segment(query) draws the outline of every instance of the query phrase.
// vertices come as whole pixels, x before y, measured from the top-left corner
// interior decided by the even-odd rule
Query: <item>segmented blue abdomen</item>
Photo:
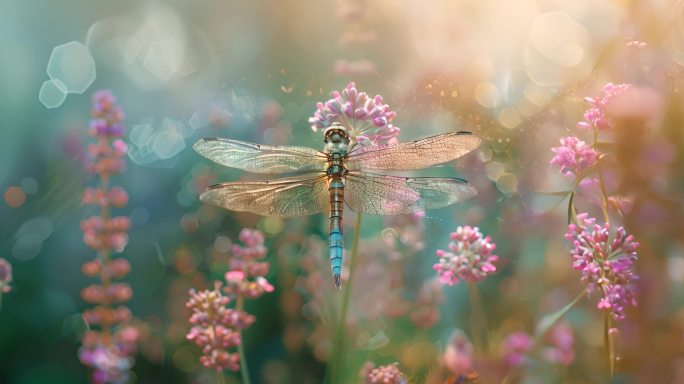
[[[343,239],[342,222],[344,191],[344,184],[340,178],[336,178],[331,181],[329,188],[330,198],[330,225],[329,242],[331,269],[337,287],[340,288],[340,277],[342,268],[344,243]]]

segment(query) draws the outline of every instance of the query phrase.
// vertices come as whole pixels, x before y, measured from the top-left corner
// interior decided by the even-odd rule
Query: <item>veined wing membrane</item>
[[[325,169],[327,156],[323,153],[310,148],[297,146],[273,146],[257,144],[222,138],[204,138],[195,143],[192,148],[205,157],[219,164],[244,170],[253,173],[261,173],[272,174],[299,171],[320,171]]]
[[[329,200],[326,174],[321,172],[307,176],[292,178],[287,178],[270,181],[245,181],[221,183],[207,188],[200,196],[201,201],[234,211],[249,212],[265,216],[288,217],[310,215],[328,210]]]
[[[404,142],[390,145],[380,146],[361,147],[351,152],[348,156],[348,163],[349,169],[360,170],[415,170],[454,160],[470,152],[478,147],[482,141],[480,137],[469,132],[452,132],[410,142]]]
[[[345,189],[345,200],[350,209],[367,214],[390,215],[409,214],[421,210],[441,208],[469,198],[475,196],[477,192],[473,186],[464,180],[456,178],[422,177],[412,178],[380,175],[355,171],[347,174]]]

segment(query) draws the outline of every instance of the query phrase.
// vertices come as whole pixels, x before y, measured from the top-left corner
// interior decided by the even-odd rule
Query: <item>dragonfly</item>
[[[422,169],[454,160],[476,149],[483,140],[473,133],[464,131],[445,133],[414,141],[383,145],[356,146],[352,144],[349,133],[343,125],[334,123],[324,131],[324,151],[301,146],[270,146],[217,137],[199,139],[192,147],[200,154],[218,164],[258,174],[295,174],[291,176],[270,180],[225,182],[208,187],[200,196],[201,201],[233,211],[246,212],[264,216],[291,217],[328,213],[329,223],[329,255],[334,284],[340,290],[344,248],[343,225],[343,205],[355,212],[374,215],[400,215],[445,207],[475,196],[478,192],[468,181],[458,178],[432,177],[402,177],[373,173],[377,171],[409,171]]]

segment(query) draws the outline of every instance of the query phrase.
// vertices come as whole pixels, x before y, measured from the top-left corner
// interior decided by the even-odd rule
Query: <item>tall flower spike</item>
[[[631,86],[630,84],[619,84],[607,83],[602,89],[602,96],[594,98],[586,97],[585,102],[589,103],[589,107],[584,114],[584,121],[577,123],[577,128],[583,129],[606,130],[612,128],[611,124],[607,116],[606,109],[609,102],[613,99],[629,90]]]
[[[92,383],[128,383],[129,369],[133,366],[138,330],[126,324],[132,317],[130,310],[123,305],[113,306],[128,301],[134,293],[127,283],[116,283],[111,280],[125,277],[130,272],[130,264],[123,258],[112,259],[112,253],[122,253],[128,242],[129,218],[125,216],[112,216],[111,209],[124,207],[128,201],[128,195],[123,188],[109,186],[110,177],[125,171],[126,143],[120,138],[124,135],[123,112],[111,92],[105,90],[94,93],[89,133],[97,141],[88,145],[86,169],[98,176],[99,186],[85,188],[82,200],[83,204],[99,207],[99,215],[90,217],[80,222],[85,244],[98,253],[98,257],[85,263],[81,270],[87,277],[99,277],[100,282],[82,289],[81,294],[83,300],[96,306],[83,312],[83,318],[92,329],[84,334],[78,356],[82,363],[92,369]]]
[[[588,144],[576,137],[571,136],[569,137],[564,137],[560,139],[561,146],[552,148],[551,151],[556,154],[550,162],[550,164],[559,166],[561,174],[568,176],[573,176],[577,177],[581,172],[595,165],[598,158],[598,153]]]
[[[332,98],[325,102],[318,102],[316,111],[309,121],[314,132],[325,129],[337,121],[343,125],[349,133],[353,145],[358,143],[360,146],[393,144],[401,129],[390,124],[396,115],[383,100],[382,96],[378,95],[371,97],[364,92],[359,92],[354,82],[350,82],[342,93],[335,91],[331,94]]]
[[[463,226],[459,226],[456,231],[451,234],[451,241],[448,246],[449,251],[441,250],[437,250],[436,254],[439,258],[439,262],[433,265],[433,269],[437,271],[441,283],[451,285],[463,280],[470,282],[478,282],[482,280],[490,274],[496,271],[496,266],[493,264],[498,261],[498,256],[492,254],[497,246],[492,242],[490,237],[484,237],[477,227]]]
[[[569,224],[565,238],[572,242],[571,254],[573,259],[573,268],[582,272],[582,281],[587,285],[589,294],[599,291],[602,296],[597,305],[597,309],[608,310],[616,320],[620,320],[625,318],[625,307],[629,305],[636,306],[638,289],[636,283],[638,277],[632,270],[637,257],[636,251],[639,245],[632,235],[627,235],[626,230],[620,226],[613,235],[609,224],[600,225],[596,224],[596,219],[588,217],[587,213],[577,214],[576,224]]]

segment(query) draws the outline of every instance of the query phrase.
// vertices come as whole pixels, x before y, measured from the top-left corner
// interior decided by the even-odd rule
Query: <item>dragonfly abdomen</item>
[[[329,246],[331,267],[336,287],[340,289],[340,279],[342,267],[343,255],[343,245],[344,247],[342,224],[344,196],[344,183],[341,177],[333,177],[329,185],[330,207],[330,213],[329,217],[330,221]]]

